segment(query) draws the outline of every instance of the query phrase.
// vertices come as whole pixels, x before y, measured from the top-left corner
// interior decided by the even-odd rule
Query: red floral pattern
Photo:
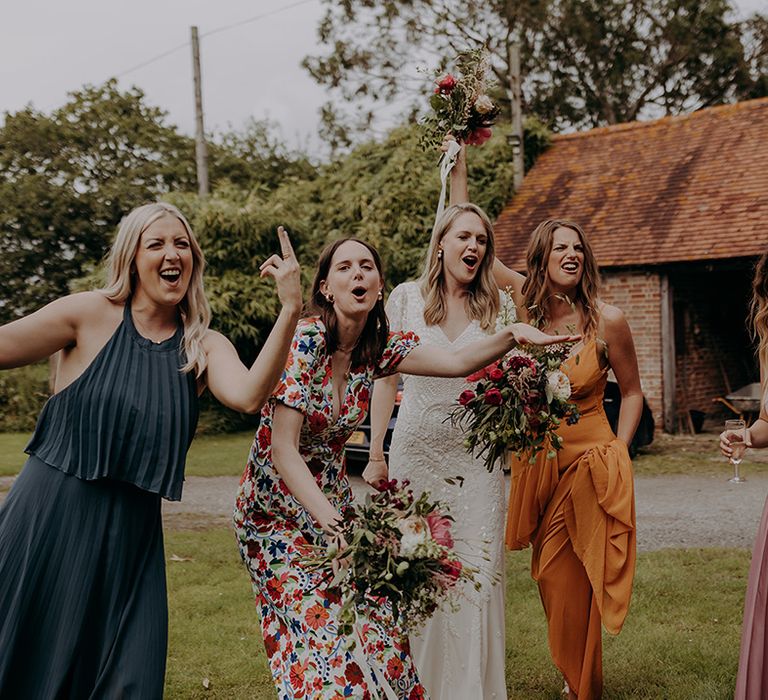
[[[271,432],[275,405],[278,401],[304,414],[299,450],[322,491],[339,510],[351,501],[351,491],[344,467],[344,443],[367,414],[373,378],[393,373],[402,359],[420,342],[413,333],[392,334],[377,366],[352,368],[337,420],[333,422],[331,358],[325,353],[325,330],[320,319],[305,319],[299,323],[285,370],[271,401],[264,407],[240,487],[234,517],[239,546],[250,575],[260,614],[265,647],[280,700],[307,698],[322,700],[379,697],[381,688],[370,689],[364,673],[337,627],[341,601],[337,590],[328,588],[324,573],[304,569],[300,561],[310,546],[323,542],[323,533],[298,500],[293,497],[271,462]],[[383,677],[401,700],[426,697],[411,660],[407,638],[397,626],[390,610],[377,601],[358,611],[360,639],[356,653],[366,657],[374,684],[379,685]]]

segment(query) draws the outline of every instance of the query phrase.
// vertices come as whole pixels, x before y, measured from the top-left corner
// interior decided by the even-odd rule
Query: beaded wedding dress
[[[470,564],[480,567],[481,590],[465,585],[459,610],[442,609],[435,613],[420,633],[411,635],[411,646],[419,677],[431,697],[443,700],[486,700],[506,698],[505,670],[504,549],[505,498],[503,473],[499,468],[489,475],[481,459],[474,459],[464,448],[462,431],[451,424],[448,415],[460,393],[469,386],[464,380],[403,375],[404,390],[389,455],[389,478],[409,479],[416,495],[428,490],[434,498],[449,504],[454,520],[453,531],[457,549]],[[413,330],[425,344],[456,349],[486,336],[479,323],[473,320],[452,343],[438,326],[428,326],[423,319],[423,301],[418,283],[410,282],[395,287],[386,305],[391,330]],[[458,476],[463,477],[463,486],[451,485],[445,480]]]

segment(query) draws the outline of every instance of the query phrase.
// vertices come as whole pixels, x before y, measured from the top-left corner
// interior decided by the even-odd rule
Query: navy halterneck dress
[[[160,504],[161,496],[176,501],[181,495],[185,457],[197,423],[197,394],[193,374],[179,372],[184,363],[181,325],[173,337],[157,344],[139,335],[131,319],[130,303],[126,303],[123,322],[82,375],[47,401],[27,450],[30,456],[0,510],[0,698],[162,698],[167,642],[167,604]]]

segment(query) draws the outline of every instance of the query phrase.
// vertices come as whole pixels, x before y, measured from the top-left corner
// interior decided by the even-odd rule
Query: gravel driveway
[[[638,548],[643,551],[667,548],[708,547],[728,547],[751,548],[768,490],[768,477],[752,474],[744,484],[731,484],[722,476],[667,475],[650,477],[636,477],[636,501],[638,532]],[[185,482],[183,502],[164,502],[164,519],[167,527],[177,529],[196,529],[230,524],[234,498],[238,485],[238,477],[189,477]],[[4,498],[13,478],[0,478],[0,503]],[[358,495],[368,488],[359,477],[353,477],[353,488]]]

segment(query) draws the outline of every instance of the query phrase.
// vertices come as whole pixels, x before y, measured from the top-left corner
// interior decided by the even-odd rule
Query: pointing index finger
[[[295,257],[295,254],[292,247],[289,236],[283,226],[279,226],[277,231],[281,250],[281,255],[284,260]]]

